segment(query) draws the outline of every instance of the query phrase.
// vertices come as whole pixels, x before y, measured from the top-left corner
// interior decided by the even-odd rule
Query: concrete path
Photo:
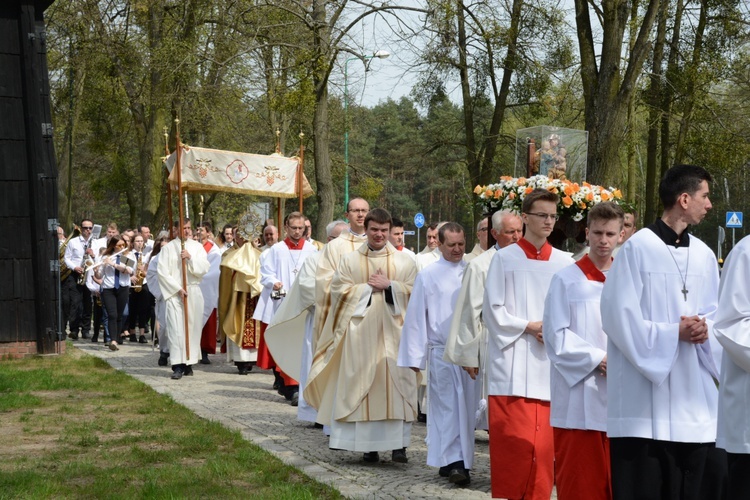
[[[167,394],[203,418],[219,422],[229,428],[239,430],[243,436],[309,476],[334,487],[348,498],[402,499],[407,498],[438,498],[453,499],[490,498],[488,443],[487,432],[476,432],[476,451],[471,484],[467,487],[457,487],[438,475],[437,469],[426,466],[425,423],[413,424],[411,446],[407,449],[408,465],[390,462],[390,454],[381,454],[381,463],[365,464],[360,453],[329,450],[327,437],[311,424],[296,420],[296,410],[272,389],[273,379],[272,372],[254,369],[246,376],[240,376],[233,364],[227,363],[223,355],[210,355],[211,365],[194,365],[194,376],[175,381],[170,379],[171,369],[157,366],[158,351],[145,344],[126,343],[116,352],[109,351],[101,342],[94,344],[87,340],[76,340],[73,345],[84,352],[104,359],[112,366],[149,385],[162,394]]]

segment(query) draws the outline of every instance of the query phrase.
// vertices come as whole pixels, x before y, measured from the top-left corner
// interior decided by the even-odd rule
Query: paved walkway
[[[254,369],[246,376],[240,376],[233,364],[227,363],[223,355],[210,355],[212,365],[194,365],[195,376],[175,381],[170,379],[171,369],[157,366],[159,353],[148,345],[126,343],[116,352],[109,351],[102,343],[94,344],[86,340],[78,340],[72,344],[85,352],[103,359],[116,369],[123,371],[187,407],[201,417],[221,423],[227,427],[241,431],[243,436],[313,478],[331,485],[349,498],[437,498],[454,499],[490,498],[490,491],[487,432],[477,432],[475,460],[470,487],[458,487],[438,476],[437,469],[426,466],[425,424],[415,423],[412,428],[412,442],[407,451],[409,464],[398,464],[390,461],[390,454],[381,454],[381,463],[365,464],[360,453],[329,450],[327,438],[310,424],[296,420],[296,410],[272,389],[273,379],[272,372]]]

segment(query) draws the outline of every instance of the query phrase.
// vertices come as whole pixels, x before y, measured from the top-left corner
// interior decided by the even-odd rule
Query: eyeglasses
[[[93,226],[82,226],[81,229],[84,230],[92,230],[93,228]]]
[[[549,219],[556,221],[559,220],[559,215],[557,214],[534,213],[526,213],[526,215],[533,216],[545,221]]]

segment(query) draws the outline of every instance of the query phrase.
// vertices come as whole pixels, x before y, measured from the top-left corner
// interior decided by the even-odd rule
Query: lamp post
[[[349,196],[349,150],[348,113],[348,62],[355,60],[360,60],[364,62],[369,59],[377,58],[384,59],[390,56],[389,52],[383,50],[379,50],[372,55],[352,57],[345,60],[344,71],[344,98],[345,128],[344,143],[345,151],[345,198],[344,202],[345,212],[348,208]]]

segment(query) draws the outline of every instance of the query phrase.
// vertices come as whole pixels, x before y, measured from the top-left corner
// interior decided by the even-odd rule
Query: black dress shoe
[[[184,372],[182,368],[177,368],[173,370],[173,374],[171,375],[171,379],[176,380],[178,380],[182,378],[184,374]]]
[[[469,471],[462,467],[457,467],[459,468],[454,468],[450,471],[448,480],[452,483],[460,486],[464,486],[470,484],[470,476]]]
[[[295,391],[292,396],[291,399],[290,403],[292,407],[298,407],[299,401],[299,392],[297,391]]]
[[[442,477],[446,477],[446,478],[450,476],[451,466],[452,465],[445,465],[447,466],[440,467],[439,470],[439,476]]]
[[[147,344],[148,342],[148,341],[145,336],[146,335],[140,335],[138,342],[141,344]]]
[[[193,376],[194,374],[192,367],[193,366],[186,366],[184,369],[184,375],[187,376]]]
[[[248,375],[251,368],[252,367],[248,364],[250,363],[241,362],[237,362],[236,365],[237,366],[239,375]]]
[[[405,448],[394,450],[392,452],[392,460],[393,462],[402,463],[407,463],[408,459],[405,452]]]
[[[379,461],[379,453],[377,452],[365,452],[363,456],[363,460],[366,462],[371,463],[375,463]]]
[[[165,353],[161,353],[158,362],[158,366],[167,366],[168,364],[168,362],[169,356],[164,354]]]

